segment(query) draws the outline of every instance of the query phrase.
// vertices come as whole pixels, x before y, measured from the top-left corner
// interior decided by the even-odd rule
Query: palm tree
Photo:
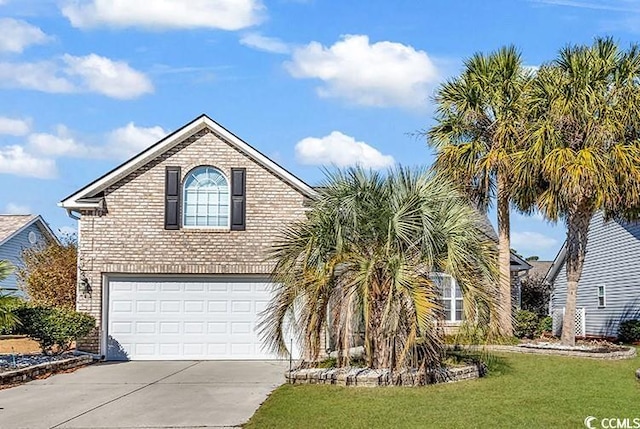
[[[421,170],[397,169],[384,174],[353,168],[328,174],[328,180],[312,203],[306,219],[290,226],[280,235],[271,253],[275,266],[273,277],[278,286],[273,299],[263,315],[262,334],[274,351],[287,354],[283,329],[292,322],[308,359],[318,358],[323,337],[329,324],[336,339],[338,352],[354,346],[353,338],[363,329],[366,362],[370,368],[400,367],[418,355],[425,364],[438,364],[442,350],[442,336],[437,327],[442,308],[436,273],[444,273],[456,278],[462,290],[466,320],[485,323],[488,314],[495,314],[497,289],[494,244],[482,233],[480,216],[446,179]]]
[[[575,345],[575,315],[578,286],[585,257],[589,224],[595,212],[602,210],[607,218],[632,216],[640,204],[640,147],[638,142],[640,127],[640,51],[636,45],[622,52],[610,38],[595,39],[593,46],[568,46],[560,51],[556,60],[540,69],[534,82],[531,109],[533,132],[526,148],[518,154],[515,167],[519,191],[518,204],[525,210],[537,209],[551,221],[563,219],[567,227],[566,253],[567,298],[561,339],[563,344]]]
[[[13,327],[18,321],[17,317],[14,315],[12,310],[15,306],[15,297],[13,297],[0,293],[0,329],[9,328]],[[9,276],[13,271],[13,267],[8,261],[0,260],[0,281]]]
[[[467,60],[460,76],[443,84],[435,96],[437,125],[430,129],[427,134],[429,144],[436,149],[435,170],[450,177],[463,188],[471,198],[485,212],[491,200],[496,197],[499,244],[499,259],[501,301],[500,328],[502,335],[509,337],[513,335],[510,267],[510,230],[511,156],[524,139],[527,123],[527,94],[532,75],[523,66],[521,56],[514,47],[510,45],[488,55],[478,53]]]

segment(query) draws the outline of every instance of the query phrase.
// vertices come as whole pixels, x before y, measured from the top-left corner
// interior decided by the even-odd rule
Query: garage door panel
[[[111,279],[109,285],[108,335],[110,339],[108,358],[122,358],[123,354],[130,359],[150,360],[165,359],[267,359],[275,357],[265,351],[260,340],[257,327],[259,315],[267,306],[272,292],[272,284],[263,281],[245,280],[234,281],[167,279],[158,278],[154,279]]]

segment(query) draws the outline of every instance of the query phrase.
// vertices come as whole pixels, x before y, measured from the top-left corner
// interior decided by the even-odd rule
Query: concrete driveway
[[[96,364],[69,374],[60,374],[45,380],[34,381],[18,387],[0,391],[0,427],[4,429],[18,428],[210,428],[237,426],[247,421],[272,390],[284,381],[284,372],[288,367],[288,363],[279,361],[171,361],[149,362],[132,362]]]

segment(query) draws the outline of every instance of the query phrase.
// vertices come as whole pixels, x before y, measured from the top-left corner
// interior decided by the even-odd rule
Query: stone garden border
[[[57,361],[48,362],[40,364],[3,372],[0,373],[0,386],[10,385],[29,381],[46,374],[53,374],[57,372],[63,371],[87,365],[93,362],[93,357],[89,355],[81,355]]]
[[[606,360],[617,360],[630,359],[636,357],[637,352],[635,347],[627,347],[627,350],[603,353],[573,350],[567,350],[555,348],[536,347],[524,345],[511,346],[505,345],[487,345],[485,346],[463,346],[476,350],[484,350],[496,352],[508,352],[532,354],[555,355],[583,358]]]
[[[285,377],[289,384],[318,384],[361,387],[401,386],[412,387],[438,383],[453,382],[480,378],[486,374],[486,367],[482,364],[476,364],[462,367],[444,368],[438,370],[425,372],[414,369],[392,372],[388,369],[375,370],[364,368],[319,368],[299,369],[285,372]]]

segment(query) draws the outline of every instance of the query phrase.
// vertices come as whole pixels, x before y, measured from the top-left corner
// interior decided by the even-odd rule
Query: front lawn
[[[635,370],[640,367],[640,358],[621,361],[603,361],[551,356],[508,354],[498,354],[492,373],[486,378],[464,382],[415,388],[361,388],[308,385],[285,385],[277,389],[254,415],[246,427],[251,428],[375,428],[429,428],[573,428],[584,427],[583,421],[588,415],[600,418],[640,418],[640,382],[636,381]]]

